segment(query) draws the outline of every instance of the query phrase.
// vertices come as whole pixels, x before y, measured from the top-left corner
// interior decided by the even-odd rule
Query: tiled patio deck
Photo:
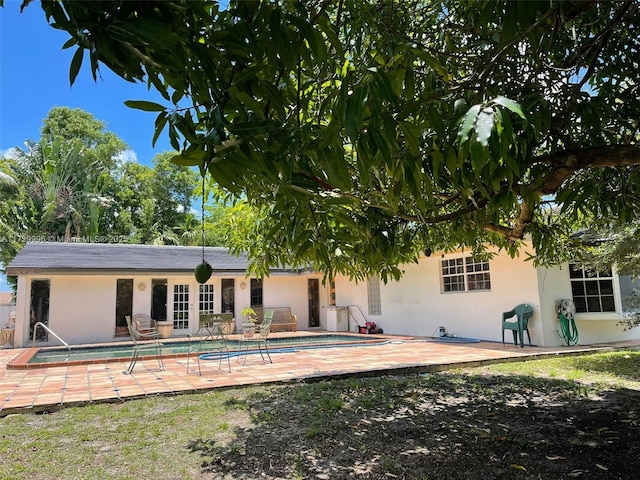
[[[174,394],[209,390],[217,388],[333,377],[433,371],[462,366],[469,366],[513,359],[529,359],[541,356],[640,346],[640,342],[623,342],[599,345],[554,348],[528,347],[523,348],[491,342],[467,343],[445,343],[423,338],[411,341],[401,340],[374,346],[328,348],[303,350],[287,353],[272,353],[273,364],[263,363],[259,355],[250,355],[244,365],[231,361],[231,373],[219,370],[217,361],[201,361],[203,375],[198,377],[196,362],[192,360],[192,373],[186,373],[186,357],[165,358],[165,371],[158,371],[158,362],[154,360],[139,361],[132,375],[123,374],[129,363],[128,359],[120,362],[20,370],[6,369],[8,362],[26,349],[0,350],[0,417],[11,413],[27,411],[51,411],[65,405],[81,405],[94,402],[115,401],[161,394]]]

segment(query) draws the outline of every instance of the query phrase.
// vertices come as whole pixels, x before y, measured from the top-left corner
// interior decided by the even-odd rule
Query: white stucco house
[[[440,325],[457,336],[500,342],[502,313],[521,303],[527,303],[534,307],[534,315],[529,324],[532,342],[541,346],[558,346],[566,344],[560,336],[555,304],[558,299],[572,299],[577,307],[576,321],[581,345],[640,338],[639,329],[626,330],[618,323],[625,308],[624,300],[634,286],[630,278],[618,276],[615,270],[592,275],[570,265],[554,268],[537,268],[523,258],[512,258],[500,251],[489,261],[476,261],[465,251],[421,257],[418,263],[404,266],[405,274],[400,281],[384,284],[375,278],[356,284],[344,276],[323,284],[321,274],[307,270],[273,269],[268,277],[260,280],[246,275],[247,258],[230,255],[226,249],[206,247],[204,255],[215,271],[207,284],[199,285],[192,274],[202,259],[202,248],[191,247],[81,243],[32,242],[27,244],[6,269],[8,275],[17,276],[15,347],[31,345],[34,324],[40,320],[69,344],[77,344],[116,341],[127,337],[124,316],[143,312],[158,320],[173,321],[173,337],[184,336],[197,330],[197,319],[200,312],[233,312],[238,327],[244,321],[240,311],[247,306],[277,307],[286,305],[297,318],[298,330],[317,329],[358,331],[356,322],[373,321],[387,333],[416,336],[437,336]],[[43,332],[35,337],[38,344],[56,344],[56,340]]]

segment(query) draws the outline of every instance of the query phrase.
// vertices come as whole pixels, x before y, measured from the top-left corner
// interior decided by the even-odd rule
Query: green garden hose
[[[561,332],[562,333],[558,332],[561,337],[566,340],[567,346],[572,346],[577,344],[578,340],[578,331],[573,316],[569,319],[560,312],[559,317]]]

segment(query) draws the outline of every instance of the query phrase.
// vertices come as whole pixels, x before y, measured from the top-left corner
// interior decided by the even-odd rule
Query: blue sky
[[[149,100],[167,104],[157,93],[148,91],[145,84],[131,84],[114,75],[104,67],[97,82],[93,81],[87,57],[73,87],[69,83],[69,68],[74,49],[61,50],[61,46],[69,38],[67,34],[49,27],[39,2],[32,2],[21,15],[20,10],[21,0],[8,0],[0,11],[0,153],[16,146],[22,147],[26,139],[38,140],[42,121],[54,106],[65,106],[84,109],[99,120],[106,122],[107,129],[118,135],[130,148],[127,157],[149,165],[155,153],[170,149],[168,138],[164,136],[159,139],[155,149],[151,145],[153,133],[155,114],[131,109],[124,105],[125,100]]]
[[[106,123],[106,128],[120,137],[130,148],[124,157],[149,165],[155,154],[170,149],[168,138],[163,135],[158,141],[154,150],[151,145],[154,129],[155,114],[131,109],[124,105],[125,100],[147,100],[166,103],[157,93],[148,91],[145,84],[132,84],[121,79],[104,68],[98,81],[94,83],[87,58],[73,87],[69,83],[69,68],[74,49],[60,49],[69,36],[49,26],[39,2],[32,2],[21,15],[20,10],[21,0],[5,0],[4,8],[0,8],[0,154],[16,146],[22,147],[26,139],[38,140],[43,119],[54,106],[64,106],[83,109]],[[5,278],[0,275],[0,291],[9,291]]]

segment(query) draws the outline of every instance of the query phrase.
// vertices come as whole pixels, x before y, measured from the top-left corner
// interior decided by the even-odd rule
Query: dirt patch
[[[316,478],[321,479],[498,479],[634,479],[640,469],[640,391],[624,389],[596,391],[574,382],[549,379],[448,372],[418,376],[355,379],[271,388],[248,399],[253,425],[237,429],[235,439],[227,445],[201,438],[189,448],[203,456],[203,474],[209,478],[266,479]]]

